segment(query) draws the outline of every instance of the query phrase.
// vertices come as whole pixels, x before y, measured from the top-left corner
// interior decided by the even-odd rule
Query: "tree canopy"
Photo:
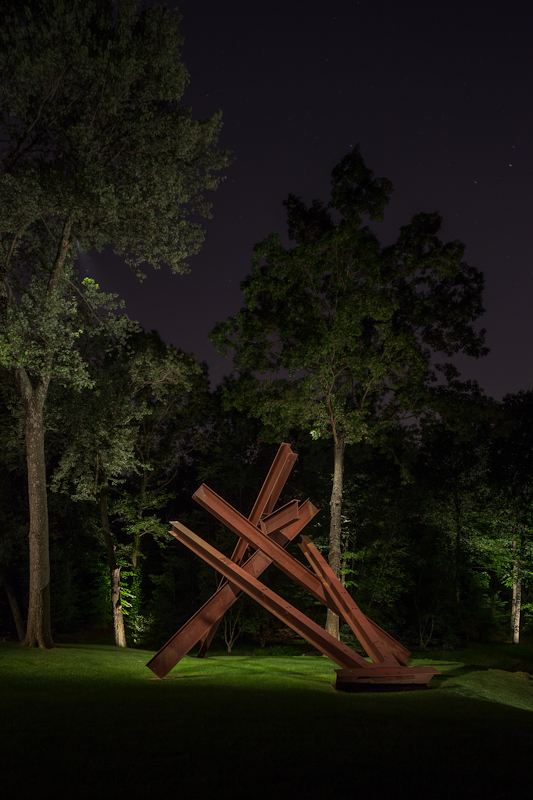
[[[357,147],[334,168],[331,179],[331,199],[327,205],[315,199],[310,206],[291,194],[286,202],[289,236],[296,246],[286,248],[278,234],[272,234],[254,248],[253,271],[242,284],[245,306],[236,316],[216,326],[210,337],[222,352],[234,349],[234,366],[243,376],[227,401],[260,416],[271,436],[286,436],[292,427],[306,428],[314,438],[333,438],[335,451],[330,548],[330,565],[338,573],[340,566],[340,524],[344,446],[362,441],[384,445],[389,431],[400,423],[428,412],[439,396],[432,387],[440,375],[445,381],[457,381],[458,371],[449,363],[439,363],[437,359],[461,352],[477,358],[485,353],[484,331],[477,333],[472,324],[482,313],[483,274],[463,261],[464,245],[458,241],[444,243],[437,237],[442,221],[437,213],[419,213],[402,229],[395,244],[382,248],[376,234],[364,219],[381,220],[393,186],[386,178],[377,179],[366,166]]]

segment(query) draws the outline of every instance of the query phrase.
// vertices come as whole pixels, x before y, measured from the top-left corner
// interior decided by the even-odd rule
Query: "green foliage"
[[[27,644],[52,647],[48,607],[39,597],[49,580],[49,566],[43,412],[51,382],[83,391],[92,386],[83,344],[87,326],[79,320],[107,302],[92,279],[76,284],[70,259],[77,242],[84,251],[111,244],[140,277],[143,263],[157,267],[166,262],[175,273],[187,271],[187,257],[199,251],[204,230],[189,215],[208,217],[211,211],[203,193],[217,188],[220,179],[214,175],[230,161],[216,146],[221,124],[221,113],[200,122],[193,121],[190,110],[179,105],[189,77],[179,55],[178,15],[161,4],[148,8],[135,0],[77,0],[67,3],[57,0],[13,2],[4,2],[0,35],[0,126],[3,143],[0,164],[0,367],[12,371],[24,408],[30,480],[30,606]],[[116,477],[128,466],[137,469],[130,457],[130,425],[122,404],[115,415],[113,443],[107,437],[106,425],[100,425],[95,438],[106,463],[97,467],[96,488],[105,470]],[[96,314],[113,345],[132,329],[127,320]],[[87,497],[95,488],[86,482],[87,471],[77,470],[77,497]],[[64,470],[73,473],[77,465],[72,461]]]
[[[116,316],[115,312],[123,306],[115,295],[103,293],[95,282],[87,278],[80,283],[76,275],[72,260],[68,256],[55,293],[51,297],[49,290],[51,265],[43,265],[43,270],[27,276],[26,264],[10,271],[9,284],[12,295],[6,310],[0,335],[0,366],[7,371],[23,369],[33,384],[46,378],[76,390],[93,387],[84,353],[94,337],[102,338],[102,330],[108,338],[107,348],[117,344],[137,326],[124,315]]]
[[[0,37],[0,74],[2,85],[2,127],[7,139],[3,154],[0,184],[5,201],[0,217],[6,250],[14,256],[29,233],[50,230],[69,219],[71,243],[76,237],[85,251],[111,242],[138,272],[142,263],[169,264],[176,273],[184,270],[186,256],[198,251],[204,236],[201,227],[186,218],[191,211],[209,217],[209,207],[202,194],[216,188],[220,179],[212,175],[228,163],[228,156],[215,148],[221,123],[220,114],[198,123],[192,119],[190,109],[178,106],[188,81],[188,74],[180,59],[179,16],[161,4],[147,10],[135,0],[103,3],[96,0],[66,3],[49,0],[6,3]]]
[[[289,235],[297,242],[295,247],[285,249],[278,234],[273,234],[255,247],[252,273],[243,283],[245,306],[236,316],[216,326],[210,337],[222,353],[234,349],[234,365],[243,376],[227,393],[227,401],[260,416],[271,437],[285,436],[294,425],[309,431],[314,440],[323,437],[353,443],[362,441],[383,442],[388,428],[432,406],[431,384],[439,373],[452,380],[457,374],[450,365],[435,365],[432,354],[450,355],[462,351],[475,357],[484,354],[483,333],[475,333],[471,323],[484,311],[481,306],[482,274],[462,262],[464,247],[459,241],[443,244],[437,236],[442,221],[437,214],[418,214],[402,229],[396,243],[383,249],[373,231],[362,223],[364,214],[380,220],[392,188],[390,181],[375,179],[356,148],[332,172],[332,197],[328,207],[316,201],[308,208],[292,194],[287,201]],[[337,225],[331,212],[343,215]]]
[[[95,499],[102,485],[122,485],[129,475],[147,475],[136,501],[123,497],[115,511],[130,527],[130,532],[141,535],[143,511],[165,504],[166,496],[160,489],[147,493],[148,474],[156,467],[151,462],[167,433],[162,426],[167,422],[172,409],[178,409],[180,402],[192,388],[201,370],[194,358],[169,345],[164,345],[156,334],[139,333],[129,336],[122,346],[106,354],[100,348],[89,354],[88,366],[92,386],[84,391],[74,407],[68,394],[60,398],[63,427],[68,433],[61,458],[52,480],[52,489],[68,491],[74,499]],[[171,431],[170,440],[174,442],[175,430]]]

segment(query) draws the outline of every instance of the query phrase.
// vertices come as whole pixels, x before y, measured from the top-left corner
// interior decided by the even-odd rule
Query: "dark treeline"
[[[203,481],[247,516],[278,446],[262,440],[264,428],[260,420],[224,408],[224,387],[209,391],[206,370],[167,345],[153,332],[133,334],[127,353],[102,360],[95,386],[76,398],[57,390],[47,416],[47,472],[49,479],[51,610],[53,632],[58,638],[114,631],[116,644],[124,644],[115,609],[121,610],[126,644],[160,647],[201,604],[217,586],[218,576],[168,535],[168,521],[177,518],[230,556],[236,537],[191,501],[191,494]],[[346,447],[341,546],[341,575],[362,609],[394,635],[411,644],[452,646],[462,640],[514,639],[531,629],[531,506],[532,393],[518,393],[498,403],[478,400],[478,422],[471,425],[467,436],[448,431],[442,422],[427,422],[414,433],[401,424],[392,429],[380,449],[360,442]],[[12,424],[9,383],[4,383],[1,464],[1,636],[24,637],[28,592],[28,498],[22,426]],[[331,446],[295,428],[289,438],[299,457],[280,502],[309,497],[322,510],[309,529],[313,540],[327,552],[333,464]],[[252,601],[241,599],[217,634],[230,648],[238,638],[264,645],[280,636],[280,624]],[[266,572],[266,583],[323,624],[325,610],[272,567]],[[178,390],[168,380],[168,364],[185,364],[192,377]],[[142,388],[125,396],[134,374]]]

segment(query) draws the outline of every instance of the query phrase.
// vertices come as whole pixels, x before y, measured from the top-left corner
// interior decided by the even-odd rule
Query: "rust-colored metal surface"
[[[300,547],[312,568],[312,572],[284,549],[302,530],[318,511],[308,500],[301,504],[295,500],[274,511],[275,505],[297,457],[288,444],[282,443],[248,519],[204,484],[192,495],[200,505],[237,535],[238,541],[230,560],[178,521],[172,522],[172,534],[222,575],[223,579],[214,595],[164,646],[147,665],[159,677],[164,677],[196,643],[200,643],[199,656],[205,652],[223,615],[244,591],[250,596],[339,665],[335,687],[338,691],[393,691],[423,688],[438,671],[432,668],[407,666],[409,651],[364,614],[308,537],[302,534]],[[272,563],[318,600],[337,614],[348,624],[371,659],[370,663],[346,645],[338,641],[316,623],[258,580],[259,576]],[[244,564],[240,563],[248,548],[255,549]]]
[[[282,548],[273,540],[266,537],[262,531],[249,524],[248,520],[208,487],[204,484],[194,493],[193,498],[214,516],[252,546],[259,549],[268,554],[277,567],[310,593],[313,597],[336,613],[344,619],[344,615],[334,597],[328,592],[322,580]],[[410,652],[367,617],[356,607],[358,612],[369,624],[375,628],[378,638],[389,650],[393,651],[400,663],[407,663]],[[346,590],[340,585],[343,592],[347,595]]]
[[[315,574],[287,552],[274,541],[265,535],[262,531],[250,524],[248,520],[208,487],[204,483],[192,496],[200,505],[254,548],[259,549],[269,556],[279,569],[294,580],[303,588],[309,591],[314,597],[328,607],[331,601],[325,592],[322,584]],[[336,610],[334,603],[331,610]]]
[[[264,517],[260,521],[261,529],[265,534],[270,535],[293,523],[299,519],[299,514],[298,501],[294,500],[289,503]]]
[[[263,514],[269,514],[275,505],[298,456],[292,450],[289,444],[282,442],[275,457],[248,519],[253,525],[257,525]],[[222,614],[199,640],[198,657],[204,657],[215,635],[221,620]],[[239,539],[232,555],[233,562],[240,563],[245,555],[248,545],[244,540]],[[221,586],[225,581],[223,580]]]
[[[268,514],[273,509],[298,456],[292,452],[290,445],[282,443],[278,451],[248,519],[252,525],[256,526],[264,513]],[[232,560],[238,563],[242,559],[247,547],[247,541],[239,540],[232,555]]]
[[[338,641],[317,624],[311,620],[289,603],[218,551],[179,522],[171,522],[173,535],[226,577],[232,583],[236,585],[323,653],[331,658],[340,666],[346,668],[362,667],[367,665],[366,661],[346,645]]]
[[[393,668],[385,668],[368,664],[362,669],[342,669],[336,670],[337,676],[335,687],[337,691],[348,692],[384,690],[389,691],[396,691],[407,688],[422,689],[426,687],[431,678],[440,673],[434,667],[416,667],[412,666]]]
[[[341,616],[348,624],[365,650],[375,663],[385,667],[398,667],[399,663],[387,645],[383,642],[373,626],[361,611],[355,602],[337,578],[330,567],[308,536],[302,535],[299,546],[324,586],[325,593],[330,599],[331,604],[341,611]]]
[[[203,636],[207,636],[213,625],[216,624],[242,593],[241,589],[225,581],[208,601],[182,627],[159,651],[146,665],[160,678],[164,678],[171,670],[195,645]],[[299,508],[299,519],[282,530],[276,531],[271,535],[280,546],[284,547],[297,536],[319,511],[308,499]],[[256,550],[243,566],[243,570],[258,578],[266,568],[273,562],[263,551]]]
[[[276,542],[284,547],[296,536],[318,511],[308,500],[298,509],[297,501],[292,501],[291,506],[296,503],[296,513],[300,515],[300,520],[301,524],[297,523],[281,530],[281,525],[276,529],[277,522],[280,522],[280,517],[271,514],[264,518],[268,523],[268,529],[269,533]],[[199,638],[198,657],[204,657],[215,635],[223,615],[222,613],[217,621]],[[270,558],[265,562],[263,569],[271,563]],[[286,517],[281,516],[281,522],[287,522]],[[285,512],[285,507],[279,511]],[[221,585],[225,583],[224,578]]]

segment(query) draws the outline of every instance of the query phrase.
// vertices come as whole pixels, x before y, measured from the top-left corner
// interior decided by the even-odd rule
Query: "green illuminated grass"
[[[144,665],[153,653],[105,646],[69,645],[47,652],[0,642],[0,724],[2,732],[0,783],[4,797],[21,798],[32,784],[47,798],[176,798],[180,800],[229,797],[235,800],[361,798],[482,798],[486,800],[529,797],[531,745],[533,729],[533,668],[533,648],[498,645],[448,652],[426,652],[413,663],[435,665],[443,674],[431,680],[428,691],[361,695],[334,693],[335,665],[323,656],[258,657],[241,652],[231,656],[216,654],[202,660],[186,656],[166,680],[158,681]]]

